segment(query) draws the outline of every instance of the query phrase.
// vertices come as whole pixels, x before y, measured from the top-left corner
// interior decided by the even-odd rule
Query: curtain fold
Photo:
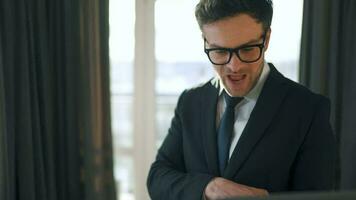
[[[300,82],[315,91],[329,97],[331,101],[331,122],[334,129],[339,146],[340,164],[337,180],[341,189],[356,189],[356,161],[354,158],[354,152],[356,152],[356,128],[354,120],[354,113],[356,113],[356,62],[355,58],[356,52],[356,42],[355,38],[356,32],[356,25],[354,21],[356,18],[356,2],[352,0],[342,0],[338,1],[328,0],[304,0],[304,12],[301,51],[300,68]]]
[[[7,144],[8,137],[6,133],[5,135],[7,128],[6,128],[5,105],[4,82],[4,71],[2,47],[2,40],[0,39],[0,199],[11,199],[11,193],[12,195],[11,188],[10,189],[9,186],[13,180],[10,172],[9,165],[10,160],[8,150],[8,142]],[[0,29],[2,26],[2,22],[0,18]],[[2,37],[2,32],[0,32],[0,38],[3,38]]]
[[[108,29],[108,0],[64,0],[60,1],[40,0],[1,0],[0,5],[0,149],[0,199],[13,200],[42,200],[116,199],[115,184],[113,176],[113,162],[111,138],[109,78]]]

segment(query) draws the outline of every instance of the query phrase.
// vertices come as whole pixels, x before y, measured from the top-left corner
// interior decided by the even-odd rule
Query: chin
[[[246,95],[249,91],[251,87],[249,87],[250,85],[247,79],[244,80],[240,82],[236,83],[232,83],[225,79],[223,83],[224,83],[225,87],[232,96],[237,97],[242,97]]]
[[[236,93],[231,95],[235,96],[233,97],[243,97],[247,94],[243,93]]]
[[[228,91],[232,96],[237,97],[241,97],[245,96],[248,92],[249,91],[248,88],[244,87],[238,87],[232,88],[234,87],[228,87]]]
[[[242,97],[246,95],[246,92],[242,91],[238,91],[234,90],[236,91],[229,89],[228,88],[229,93],[234,97]]]

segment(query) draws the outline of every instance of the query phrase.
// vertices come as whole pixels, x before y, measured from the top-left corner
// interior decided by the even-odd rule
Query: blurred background
[[[0,0],[0,199],[13,200],[72,199],[149,200],[146,185],[147,173],[157,151],[167,133],[178,97],[183,90],[208,80],[215,75],[212,67],[203,50],[203,40],[193,12],[199,0],[64,0],[60,1],[38,0]],[[285,76],[304,85],[314,91],[330,98],[332,109],[331,121],[339,147],[339,160],[338,175],[335,179],[338,190],[356,190],[356,162],[353,157],[356,150],[356,128],[354,121],[356,90],[356,42],[354,36],[356,32],[356,2],[351,0],[296,0],[292,1],[274,0],[274,12],[270,45],[266,55],[266,60],[273,63]]]

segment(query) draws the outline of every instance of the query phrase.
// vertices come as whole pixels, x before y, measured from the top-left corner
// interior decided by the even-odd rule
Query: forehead
[[[263,33],[262,23],[258,23],[255,19],[246,14],[240,14],[235,16],[220,20],[209,24],[203,25],[202,29],[203,35],[208,42],[210,44],[218,46],[227,47],[235,47],[260,38]]]

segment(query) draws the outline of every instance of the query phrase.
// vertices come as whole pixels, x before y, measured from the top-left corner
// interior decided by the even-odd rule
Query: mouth
[[[246,75],[227,75],[227,80],[228,78],[229,82],[236,84],[238,84],[242,82],[242,81],[246,79]]]

